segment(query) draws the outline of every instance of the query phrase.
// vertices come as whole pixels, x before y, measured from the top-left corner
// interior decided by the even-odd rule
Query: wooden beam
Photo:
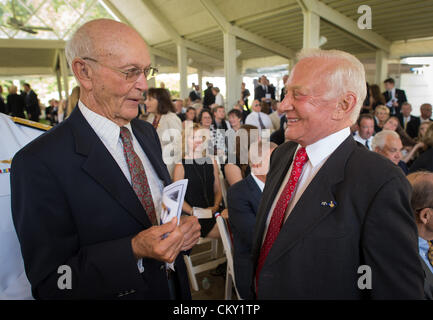
[[[142,0],[143,5],[144,5],[159,23],[161,26],[167,33],[177,45],[184,45],[188,48],[195,51],[208,55],[216,59],[221,60],[223,59],[223,54],[219,52],[189,40],[185,40],[177,31],[172,25],[168,19],[157,9],[151,0]]]
[[[290,49],[263,37],[246,30],[238,26],[231,24],[223,15],[219,9],[212,0],[200,0],[201,3],[211,16],[217,23],[223,32],[232,34],[239,38],[263,48],[276,54],[288,58],[293,58],[295,54],[294,50]]]
[[[313,12],[318,15],[323,19],[347,32],[353,36],[361,39],[369,44],[386,52],[390,51],[391,42],[386,39],[380,35],[372,31],[367,29],[363,30],[359,29],[357,23],[353,20],[342,14],[336,10],[318,0],[297,0],[303,10],[307,10]]]
[[[39,49],[64,49],[66,41],[61,40],[52,40],[32,39],[0,39],[0,48],[16,48]]]

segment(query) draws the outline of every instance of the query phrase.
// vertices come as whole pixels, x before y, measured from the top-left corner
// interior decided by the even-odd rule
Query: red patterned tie
[[[275,241],[282,226],[286,210],[296,187],[296,185],[302,172],[303,167],[308,160],[308,156],[304,147],[300,147],[296,154],[291,173],[288,181],[280,196],[274,209],[270,223],[267,232],[266,237],[261,249],[256,272],[256,292],[258,292],[258,282],[260,273],[266,258],[274,242]]]
[[[120,127],[120,137],[123,143],[123,148],[125,157],[128,165],[129,171],[131,175],[132,187],[143,206],[150,220],[153,225],[157,225],[156,213],[150,189],[145,171],[142,163],[138,156],[135,152],[133,147],[132,142],[131,134],[128,128],[124,127]]]

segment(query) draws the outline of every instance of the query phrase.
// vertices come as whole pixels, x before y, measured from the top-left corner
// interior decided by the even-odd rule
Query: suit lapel
[[[285,147],[290,149],[287,152],[287,157],[282,156],[274,161],[282,161],[281,166],[277,163],[271,163],[273,170],[269,171],[266,181],[258,211],[254,241],[253,256],[255,261],[257,260],[264,235],[264,231],[267,218],[270,213],[270,211],[273,201],[276,197],[280,187],[290,167],[295,153],[297,144],[288,142],[279,147]],[[292,147],[288,146],[289,143]]]
[[[297,241],[307,234],[338,207],[338,204],[333,193],[336,184],[344,180],[344,172],[347,160],[357,145],[352,136],[349,136],[331,155],[316,175],[302,195],[293,209],[283,226],[267,257],[265,264],[271,264],[293,247]],[[333,207],[326,205],[322,205],[323,202],[329,203],[332,200],[337,205]]]
[[[87,157],[83,162],[82,169],[98,183],[116,200],[137,220],[146,227],[152,225],[143,207],[131,186],[116,162],[104,145],[85,119],[77,106],[70,117],[70,122],[72,126],[75,139],[76,152]]]

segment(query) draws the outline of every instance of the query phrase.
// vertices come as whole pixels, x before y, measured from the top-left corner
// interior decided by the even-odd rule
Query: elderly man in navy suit
[[[350,128],[357,119],[366,94],[364,66],[353,55],[336,50],[311,49],[302,51],[286,85],[286,95],[282,103],[287,119],[286,137],[290,141],[281,145],[273,152],[264,190],[258,211],[253,245],[254,279],[252,292],[259,299],[423,299],[423,271],[418,256],[418,235],[410,204],[411,187],[400,169],[388,160],[354,141]]]
[[[80,86],[80,99],[78,105],[65,121],[18,152],[12,162],[11,179],[13,220],[21,247],[26,273],[31,284],[34,298],[40,299],[190,299],[189,285],[181,251],[189,250],[198,240],[200,227],[196,218],[183,216],[178,226],[176,218],[164,225],[160,225],[162,188],[172,182],[162,158],[161,147],[155,130],[150,124],[136,119],[139,101],[147,87],[147,77],[153,73],[147,48],[139,33],[126,25],[112,20],[101,19],[90,21],[79,28],[68,43],[66,49],[68,61]],[[167,263],[174,263],[174,270],[166,267]]]

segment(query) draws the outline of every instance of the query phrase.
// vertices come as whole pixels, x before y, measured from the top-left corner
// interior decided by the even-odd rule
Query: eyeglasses
[[[158,69],[154,67],[148,67],[144,69],[134,68],[125,71],[108,65],[104,64],[100,62],[95,59],[88,57],[84,57],[81,59],[91,61],[97,63],[114,71],[120,72],[126,76],[125,80],[130,81],[136,81],[142,73],[145,77],[148,81],[149,80],[156,76]]]

